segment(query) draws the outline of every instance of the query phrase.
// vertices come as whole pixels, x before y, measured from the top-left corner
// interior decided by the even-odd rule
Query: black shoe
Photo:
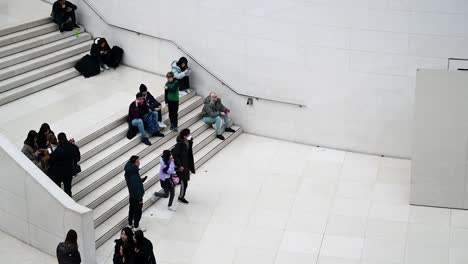
[[[142,180],[142,184],[143,183],[147,180],[148,176],[143,177],[141,180]]]
[[[225,140],[224,136],[220,134],[221,135],[217,135],[216,137],[221,140]]]
[[[162,137],[166,136],[162,133],[158,131],[159,132],[157,132],[151,135],[154,137]]]
[[[142,141],[143,143],[149,146],[151,146],[151,142],[147,139],[149,138],[143,138]]]
[[[231,133],[237,132],[231,128],[225,128],[225,131],[228,132],[233,132]]]
[[[178,201],[182,203],[186,204],[190,203],[184,198],[178,198]]]

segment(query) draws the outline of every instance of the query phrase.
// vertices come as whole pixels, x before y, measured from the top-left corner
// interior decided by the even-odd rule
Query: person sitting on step
[[[79,28],[79,27],[76,22],[75,10],[77,9],[76,5],[75,5],[68,1],[64,0],[57,0],[53,5],[51,15],[54,21],[59,27],[60,32],[69,31],[70,31],[74,28]],[[66,24],[67,24],[70,23],[71,27],[72,28],[66,28]],[[66,22],[69,21],[70,19],[70,22]]]
[[[108,43],[105,38],[96,38],[91,48],[90,54],[99,64],[101,72],[105,70],[109,70],[110,69],[108,65],[110,60],[111,60],[111,49]]]
[[[189,77],[191,70],[188,66],[188,61],[185,57],[181,57],[178,61],[174,61],[171,65],[171,68],[175,78],[176,78],[179,83],[179,88],[181,92],[190,88]]]
[[[157,126],[158,114],[156,111],[151,111],[148,107],[145,101],[144,97],[142,93],[138,92],[136,95],[136,100],[131,103],[129,107],[128,120],[132,126],[137,127],[140,133],[141,137],[143,143],[147,145],[151,145],[151,142],[149,141],[145,131],[144,120],[151,122],[156,126],[156,130],[150,131],[152,134],[152,136],[164,137],[164,134],[160,133]]]
[[[204,101],[204,106],[202,111],[203,121],[207,124],[211,124],[209,125],[215,124],[217,138],[223,140],[225,139],[222,133],[222,121],[224,121],[225,127],[225,132],[236,132],[231,127],[231,123],[229,117],[230,109],[226,108],[222,103],[220,98],[217,97],[216,93],[212,92],[207,96]]]
[[[156,100],[153,96],[148,90],[145,84],[141,84],[139,88],[140,93],[142,93],[148,106],[150,110],[158,112],[158,125],[160,128],[164,128],[168,127],[162,122],[162,104]]]

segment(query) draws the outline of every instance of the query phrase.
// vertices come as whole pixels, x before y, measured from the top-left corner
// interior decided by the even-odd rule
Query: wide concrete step
[[[94,209],[98,207],[109,199],[125,185],[125,182],[123,177],[124,173],[124,165],[122,165],[119,172],[115,176],[104,182],[104,183],[94,187],[86,196],[79,200],[77,202],[89,208]],[[128,161],[128,157],[132,155],[139,155],[141,164],[140,167],[140,174],[144,174],[146,173],[159,163],[160,156],[163,150],[170,149],[174,146],[176,137],[171,137],[167,141],[157,145],[149,147],[146,153],[136,150],[129,151],[124,160],[123,158],[124,164]],[[199,135],[208,129],[208,126],[204,124],[202,120],[199,120],[188,128],[191,130],[194,137]]]
[[[82,27],[73,31],[64,32],[56,31],[45,34],[35,37],[7,45],[0,48],[0,58],[17,53],[50,43],[62,39],[72,36],[75,36],[76,32],[80,33],[84,32],[84,28]]]
[[[116,151],[104,158],[105,163],[98,162],[99,166],[96,171],[76,182],[73,186],[73,193],[75,193],[73,197],[76,200],[80,200],[99,186],[103,184],[122,171],[123,167],[128,160],[127,154],[130,155],[138,155],[142,157],[147,155],[160,146],[169,141],[174,139],[177,135],[177,133],[167,129],[161,132],[166,136],[162,138],[149,138],[153,145],[147,146],[138,140],[135,145],[132,142],[125,138],[119,143],[125,147],[115,147]],[[199,112],[200,108],[191,109],[192,112],[180,118],[181,127],[187,127],[195,123],[199,118]],[[114,156],[110,161],[108,158],[109,156]],[[116,153],[119,155],[114,155]]]
[[[121,200],[121,207],[118,211],[109,217],[95,228],[96,247],[100,246],[108,240],[115,234],[121,230],[127,223],[128,211],[128,196]],[[194,154],[195,162],[195,167],[198,168],[236,138],[236,137],[242,133],[242,129],[234,126],[236,133],[222,133],[227,139],[223,141],[219,140],[212,140],[211,142]],[[154,198],[153,193],[162,190],[158,183],[158,176],[156,175],[146,181],[144,185],[146,192],[143,201],[143,210],[145,210],[161,198]],[[157,171],[156,167],[153,173]]]
[[[2,36],[0,36],[0,47],[2,47],[8,45],[28,39],[39,36],[56,31],[58,31],[58,26],[54,23],[51,23],[53,22],[42,25],[41,25],[31,28],[26,29],[6,35]]]
[[[46,77],[7,91],[0,94],[0,105],[3,105],[13,101],[17,100],[26,96],[45,89],[52,86],[63,82],[76,77],[81,74],[73,68],[68,69],[64,70]]]
[[[93,43],[91,40],[63,49],[57,51],[37,58],[20,63],[16,64],[0,70],[0,81],[31,71],[36,69],[68,58],[74,56],[78,54],[82,54],[89,51]]]
[[[82,163],[81,164],[82,172],[77,175],[73,180],[74,185],[78,183],[82,180],[86,178],[90,175],[99,170],[101,174],[104,170],[107,174],[107,169],[113,164],[118,157],[127,151],[140,144],[145,147],[140,138],[137,134],[133,139],[129,140],[124,135],[121,139],[91,158]],[[201,105],[203,100],[200,96],[195,96],[179,106],[179,119],[183,118],[192,111]],[[167,125],[169,122],[168,114],[164,114],[162,119]],[[150,141],[155,140],[162,140],[159,138],[150,138]],[[126,133],[127,128],[121,132]],[[83,182],[77,186],[82,186]],[[90,181],[87,178],[85,182]]]
[[[128,204],[128,191],[124,177],[124,171],[116,177],[120,182],[111,189],[110,189],[106,196],[111,196],[106,199],[97,207],[93,209],[93,214],[95,227],[100,225],[126,205]],[[151,164],[151,169],[144,172],[140,171],[140,175],[148,176],[147,180],[150,185],[159,181],[160,160],[163,150],[168,149],[172,149],[175,144],[175,140],[163,148],[160,148],[155,156],[147,166]],[[195,142],[193,148],[195,154],[214,140],[215,140],[216,132],[212,129],[208,129],[208,126],[202,126],[201,132],[195,131],[197,133]]]
[[[97,154],[121,139],[126,136],[128,126],[127,121],[127,116],[128,112],[123,112],[121,117],[118,119],[113,121],[94,132],[85,138],[78,141],[77,144],[80,148],[82,154],[80,164],[84,162],[93,156]],[[195,92],[191,92],[191,93],[181,96],[179,103],[182,104],[188,100],[195,96]],[[163,115],[168,112],[167,104],[162,110]],[[160,102],[162,102],[164,95],[162,95],[155,98]]]
[[[43,18],[31,21],[24,23],[13,25],[0,26],[0,36],[4,36],[10,34],[28,29],[50,23],[52,21],[50,17],[45,17]]]
[[[43,45],[20,52],[1,58],[0,59],[0,70],[16,64],[37,58],[44,55],[61,50],[74,45],[91,40],[92,36],[88,33],[84,32],[77,37],[74,35],[69,36],[59,40]]]
[[[0,81],[0,92],[4,92],[37,80],[53,74],[73,67],[79,59],[80,59],[87,53],[81,53],[83,54],[76,55],[72,57],[64,59],[42,67],[19,75],[13,77],[2,81]]]

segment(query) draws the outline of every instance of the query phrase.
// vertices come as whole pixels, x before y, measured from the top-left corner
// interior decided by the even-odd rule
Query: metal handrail
[[[81,0],[86,3],[89,8],[105,23],[110,26],[123,30],[135,33],[136,34],[146,36],[152,38],[169,42],[176,46],[180,50],[187,55],[190,59],[194,61],[199,65],[212,76],[216,79],[224,86],[228,88],[237,95],[249,98],[254,98],[257,100],[263,100],[272,102],[285,104],[297,106],[301,108],[306,106],[306,105],[294,102],[278,100],[274,99],[241,93],[232,88],[231,86],[201,63],[192,56],[188,51],[183,48],[176,42],[172,40],[140,32],[120,26],[114,24],[110,22],[91,4],[86,0]],[[46,2],[46,0],[41,0]]]

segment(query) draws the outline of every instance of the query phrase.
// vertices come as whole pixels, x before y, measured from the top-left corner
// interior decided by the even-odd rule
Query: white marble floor
[[[51,5],[38,0],[0,0],[0,27],[10,26],[27,22],[32,21],[46,17],[50,14],[51,10]]]
[[[69,136],[78,140],[128,112],[128,106],[135,97],[141,83],[145,83],[150,91],[156,95],[162,94],[165,81],[163,77],[124,66],[120,66],[117,70],[108,70],[95,77],[86,79],[80,76],[47,89],[0,107],[0,133],[5,134],[16,146],[20,147],[30,129],[38,131],[41,124],[47,122],[55,133],[64,132]]]
[[[167,264],[203,263],[258,264],[309,263],[332,264],[400,264],[457,264],[468,263],[468,211],[409,206],[410,161],[349,153],[312,147],[243,134],[231,144],[198,170],[190,182],[187,197],[189,205],[177,204],[177,212],[169,212],[166,207],[167,200],[160,201],[144,213],[142,223],[148,230],[145,235],[154,243],[158,263]],[[98,249],[98,263],[111,263],[113,244],[112,239]]]
[[[57,260],[56,258],[40,251],[1,231],[0,232],[0,253],[1,263],[7,263],[30,264],[56,264]]]

